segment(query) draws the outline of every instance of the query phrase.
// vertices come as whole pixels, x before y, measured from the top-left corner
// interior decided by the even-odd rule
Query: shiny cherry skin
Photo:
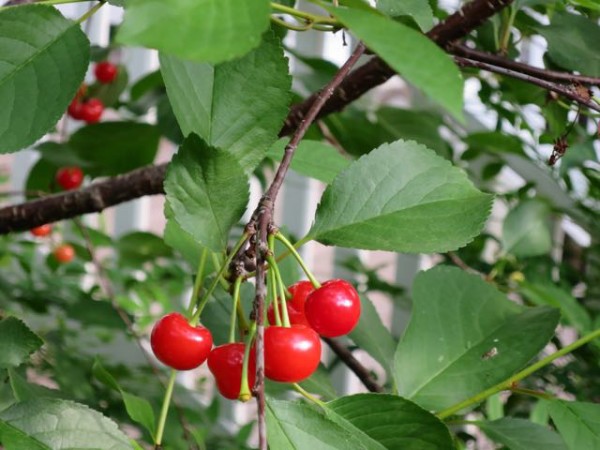
[[[89,124],[99,122],[102,116],[104,109],[104,105],[101,100],[95,98],[91,98],[82,104],[81,119],[82,120]]]
[[[314,291],[314,287],[310,281],[303,280],[296,283],[289,287],[288,290],[292,296],[287,302],[287,308],[291,326],[292,325],[301,325],[310,326],[305,316],[304,309],[306,299],[310,293]],[[267,314],[270,325],[276,325],[274,306],[272,303],[268,309]]]
[[[350,332],[355,327],[359,320],[361,311],[361,305],[359,296],[356,290],[349,282],[339,279],[334,279],[323,283],[322,286],[309,295],[306,301],[305,308],[306,317],[312,328],[322,336],[329,337],[335,337],[344,335]]]
[[[154,326],[152,331],[150,340],[152,349],[155,356],[164,364],[176,370],[190,370],[196,368],[206,361],[211,350],[213,342],[211,334],[209,330],[201,326],[194,327],[190,325],[184,316],[178,313],[170,313],[161,318]]]
[[[70,262],[74,259],[75,255],[75,250],[71,245],[67,244],[61,244],[54,249],[53,254],[54,258],[60,263],[64,264]]]
[[[63,167],[58,170],[56,174],[56,182],[65,190],[69,190],[76,189],[80,187],[83,181],[84,175],[83,171],[77,166],[73,166],[71,167]]]
[[[321,343],[318,335],[313,329],[300,325],[295,325],[289,328],[274,326],[269,327],[265,329],[264,338],[265,364],[265,376],[274,381],[292,383],[301,381],[311,376],[319,365],[321,354]]]
[[[209,369],[215,378],[217,387],[222,396],[228,399],[235,400],[239,398],[241,386],[242,368],[244,356],[245,345],[242,343],[229,343],[214,348],[209,354],[207,362]],[[255,352],[251,350],[248,368],[248,382],[251,389],[255,382],[256,365],[255,360]]]
[[[116,78],[118,74],[118,69],[115,65],[108,61],[104,61],[97,63],[94,69],[94,73],[96,78],[100,83],[107,84],[112,83]]]
[[[52,226],[49,224],[45,224],[31,229],[30,232],[33,236],[40,237],[44,237],[50,235],[52,231]]]
[[[67,112],[70,117],[77,120],[83,120],[83,103],[78,99],[80,98],[76,98],[72,100],[72,101],[69,105]]]

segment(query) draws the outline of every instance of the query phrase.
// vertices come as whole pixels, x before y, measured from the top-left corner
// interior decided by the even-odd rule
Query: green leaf
[[[299,385],[309,392],[319,395],[324,400],[329,400],[334,399],[338,396],[332,383],[331,377],[323,365],[319,364],[317,370],[307,379],[299,383]],[[280,385],[282,383],[274,383]]]
[[[29,355],[40,348],[43,344],[42,339],[32,331],[19,319],[13,316],[4,318],[0,322],[0,369],[4,369],[12,367],[16,367],[28,359]]]
[[[125,16],[116,38],[117,42],[128,45],[150,47],[184,59],[217,63],[240,57],[259,45],[262,33],[266,30],[269,24],[269,13],[270,9],[268,0],[221,0],[217,2],[209,0],[127,0]]]
[[[302,450],[312,448],[322,450],[344,450],[351,449],[355,450],[380,449],[374,442],[371,446],[366,446],[361,443],[357,442],[357,436],[338,424],[327,418],[313,407],[302,403],[274,400],[268,399],[266,417],[267,423],[267,436],[270,447],[279,450]]]
[[[549,26],[537,28],[539,32],[548,42],[548,53],[551,59],[564,68],[584,73],[589,76],[600,76],[600,52],[597,44],[600,40],[600,26],[593,21],[581,15],[577,15],[564,12],[557,12],[552,15],[552,20]]]
[[[0,440],[7,449],[50,450],[92,449],[99,450],[128,450],[132,448],[127,437],[120,431],[115,423],[98,412],[91,409],[84,405],[69,401],[54,399],[35,399],[15,404],[0,414]]]
[[[468,135],[464,140],[470,150],[483,151],[493,153],[512,153],[520,155],[523,155],[523,143],[519,138],[515,136],[497,132],[479,132]]]
[[[567,450],[565,444],[559,435],[548,427],[539,425],[524,419],[520,419],[509,417],[489,422],[477,422],[477,425],[493,440],[506,446],[512,450]]]
[[[549,253],[552,247],[552,239],[550,225],[549,221],[550,209],[546,203],[532,199],[521,202],[514,208],[511,209],[505,218],[503,227],[502,242],[505,251],[519,257],[529,257],[543,255]]]
[[[115,248],[118,252],[121,259],[126,261],[129,265],[141,265],[147,261],[162,257],[167,257],[172,256],[172,251],[159,236],[152,233],[144,232],[134,232],[122,235],[116,243]]]
[[[89,63],[89,43],[78,23],[66,19],[53,7],[38,5],[22,5],[17,8],[1,8],[0,13],[0,93],[0,154],[19,150],[31,144],[48,132],[64,113],[84,78]]]
[[[571,325],[575,327],[582,335],[592,331],[592,320],[588,311],[569,293],[557,286],[547,283],[532,283],[522,282],[519,287],[519,292],[532,302],[538,305],[545,305],[560,308],[564,319]]]
[[[81,128],[71,136],[68,145],[75,150],[80,157],[94,165],[85,172],[93,176],[114,176],[153,163],[158,147],[160,133],[156,127],[148,124],[132,122],[103,122]]]
[[[384,326],[372,302],[365,296],[361,296],[361,314],[359,322],[349,336],[360,348],[368,353],[381,364],[389,377],[391,374],[391,364],[395,353],[396,343],[388,329]]]
[[[377,9],[389,16],[393,17],[404,16],[411,16],[419,26],[424,33],[433,27],[433,12],[428,2],[421,0],[377,0]]]
[[[102,365],[100,361],[96,359],[92,367],[92,371],[96,379],[112,389],[119,392],[121,394],[127,413],[131,419],[145,427],[154,439],[155,419],[154,412],[150,403],[145,399],[127,392],[122,389],[114,378]]]
[[[338,175],[322,196],[309,237],[325,244],[365,249],[420,253],[448,251],[465,245],[480,232],[489,213],[492,197],[477,190],[468,179],[465,173],[428,149],[412,141],[401,141],[385,144],[359,159]]]
[[[351,161],[344,157],[334,148],[324,143],[317,141],[303,140],[299,145],[292,160],[291,168],[301,174],[330,184],[338,174],[349,165]],[[282,159],[285,147],[289,141],[289,139],[284,138],[277,141],[268,151],[267,156],[278,162]]]
[[[169,165],[164,184],[167,201],[179,225],[202,245],[215,252],[220,252],[225,249],[230,228],[241,218],[249,199],[249,191],[248,180],[241,167],[231,154],[210,147],[194,134],[187,138]]]
[[[357,394],[359,395],[346,396],[327,403],[327,407],[388,449],[417,450],[451,450],[455,448],[449,430],[437,417],[410,401],[400,397],[386,394]]]
[[[463,80],[460,72],[451,58],[428,38],[422,34],[400,23],[381,15],[373,10],[336,8],[331,7],[326,8],[398,73],[444,107],[458,119],[463,121]]]
[[[427,409],[438,410],[449,407],[502,381],[527,364],[544,346],[552,336],[559,319],[559,310],[544,307],[526,308],[508,300],[505,295],[479,277],[453,267],[438,266],[428,271],[422,272],[415,278],[413,289],[413,310],[409,325],[397,349],[395,360],[395,379],[399,394],[412,400]]]
[[[169,98],[183,134],[196,133],[210,145],[232,153],[247,172],[251,172],[263,158],[267,149],[276,139],[287,113],[291,83],[286,60],[279,42],[267,35],[260,47],[240,59],[215,66],[187,61],[163,54],[160,55],[161,69]]]
[[[11,387],[14,397],[18,401],[22,401],[46,397],[57,398],[61,396],[61,392],[56,389],[52,389],[36,384],[29,383],[13,369],[9,369],[8,372]]]
[[[581,450],[585,449],[594,450],[600,449],[600,404],[580,402],[571,402],[556,400],[549,403],[549,413],[554,423],[570,450]]]

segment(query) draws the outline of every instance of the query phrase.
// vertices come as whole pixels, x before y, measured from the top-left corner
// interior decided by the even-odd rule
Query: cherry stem
[[[308,278],[315,288],[317,289],[321,287],[321,285],[308,268],[304,262],[302,258],[293,245],[281,232],[277,232],[274,237],[284,244],[297,261]]]
[[[160,415],[157,427],[155,443],[157,447],[161,445],[168,411],[172,396],[176,379],[177,371],[172,369],[167,385],[166,390],[164,397]]]
[[[282,324],[280,312],[280,304],[278,300],[277,287],[277,282],[274,270],[269,270],[268,274],[269,278],[269,284],[271,296],[271,301],[273,306],[275,318],[276,326],[281,326]]]
[[[246,242],[248,238],[248,234],[244,233],[233,249],[229,254],[227,258],[221,267],[215,278],[211,284],[209,288],[198,303],[197,309],[190,322],[191,325],[194,326],[198,324],[202,311],[210,298],[216,287],[221,277],[224,273],[233,259],[237,252]]]
[[[252,342],[256,333],[257,325],[255,321],[252,321],[245,342],[244,358],[243,360],[239,398],[240,401],[245,402],[251,399],[252,396],[248,380],[248,369],[250,357],[250,353],[252,346]]]
[[[196,303],[202,283],[208,255],[209,250],[206,248],[204,248],[201,255],[195,279],[192,294],[188,308],[186,316],[191,319],[193,313],[194,307]]]
[[[80,24],[87,20],[88,19],[96,13],[105,3],[106,2],[102,0],[97,4],[95,5],[89,10],[80,17],[77,21]]]
[[[314,396],[304,389],[298,384],[297,383],[293,383],[292,385],[294,389],[298,392],[304,397],[311,402],[314,403],[320,407],[327,411],[327,407],[326,404]]]
[[[216,267],[220,267],[220,262],[219,257],[216,253],[212,253],[212,260],[215,268]],[[219,279],[219,281],[221,285],[225,290],[229,290],[229,285],[227,281],[227,279],[226,281],[222,275]]]
[[[229,343],[235,342],[235,336],[236,318],[240,301],[240,290],[242,279],[242,277],[237,277],[234,284],[233,295],[233,304],[230,321],[229,339]]]

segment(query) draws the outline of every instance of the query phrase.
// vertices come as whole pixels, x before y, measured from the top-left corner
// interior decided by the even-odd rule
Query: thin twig
[[[331,338],[323,338],[323,339],[331,349],[340,359],[360,380],[367,389],[371,392],[383,392],[383,388],[374,380],[369,370],[365,367],[355,358],[350,350],[344,345],[338,341]]]
[[[600,112],[600,105],[599,105],[587,98],[581,97],[573,87],[537,78],[531,75],[521,73],[514,70],[479,61],[477,61],[459,56],[453,57],[459,66],[466,67],[472,67],[506,76],[533,84],[549,91],[555,92],[569,99],[577,102],[595,111]]]

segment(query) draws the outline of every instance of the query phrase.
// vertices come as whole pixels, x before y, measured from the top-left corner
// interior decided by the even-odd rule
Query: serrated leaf
[[[266,37],[260,47],[238,60],[213,66],[209,64],[186,61],[164,54],[160,55],[161,69],[169,98],[183,134],[196,133],[210,145],[231,152],[249,174],[263,158],[267,149],[276,139],[287,113],[291,83],[286,60],[280,45],[273,37]]]
[[[347,167],[352,162],[343,156],[334,148],[322,142],[309,140],[302,140],[297,148],[291,163],[291,168],[301,174],[327,183],[331,183],[338,173]],[[283,158],[284,151],[289,139],[284,138],[276,142],[268,151],[267,156],[278,162]]]
[[[31,144],[48,132],[64,113],[84,78],[89,63],[89,43],[78,23],[65,19],[54,7],[38,5],[22,5],[18,7],[4,8],[0,10],[0,107],[0,154],[19,150]]]
[[[505,295],[477,276],[453,267],[438,266],[428,271],[422,272],[415,278],[413,289],[413,311],[408,327],[397,349],[395,360],[395,380],[399,394],[430,410],[439,410],[449,407],[502,381],[527,364],[549,341],[559,320],[559,310],[544,307],[526,308],[508,300]]]
[[[556,400],[549,403],[549,413],[554,423],[565,442],[569,450],[596,450],[600,449],[600,404],[581,402],[571,402]]]
[[[464,82],[460,71],[449,56],[428,38],[422,34],[373,10],[336,8],[328,7],[328,11],[337,18],[371,49],[404,78],[427,94],[431,98],[443,106],[459,120],[463,121],[463,86]]]
[[[130,122],[103,122],[81,128],[71,135],[68,144],[80,157],[94,165],[85,171],[93,176],[114,176],[153,163],[158,147],[160,133],[156,126],[142,123]]]
[[[241,218],[249,199],[249,191],[248,180],[241,167],[232,155],[209,146],[196,135],[191,135],[184,142],[168,167],[164,185],[167,202],[180,226],[201,244],[214,252],[220,252],[225,249],[230,228]]]
[[[445,425],[436,417],[416,404],[401,397],[385,394],[358,394],[343,397],[327,403],[327,407],[386,448],[391,450],[395,449],[410,450],[451,450],[455,448],[449,431]]]
[[[302,403],[268,399],[267,404],[267,411],[266,415],[267,425],[267,437],[271,448],[279,450],[302,450],[312,448],[322,450],[378,450],[382,447],[373,442],[370,447],[357,442],[357,436],[338,424],[329,419],[313,407]]]
[[[543,255],[549,253],[552,247],[552,239],[549,221],[550,209],[546,203],[535,200],[528,200],[519,203],[516,207],[511,209],[505,218],[503,226],[502,243],[505,251],[519,257],[529,257]]]
[[[567,447],[559,435],[548,427],[539,425],[527,420],[508,417],[497,420],[488,422],[477,422],[477,424],[491,439],[506,446],[511,450],[567,450]]]
[[[361,314],[359,322],[349,335],[349,336],[360,348],[368,353],[382,365],[389,377],[392,372],[390,367],[395,353],[396,343],[388,329],[383,324],[373,304],[364,294],[361,298]]]
[[[127,413],[131,419],[145,427],[152,437],[154,437],[155,427],[155,419],[154,412],[150,403],[146,399],[129,393],[123,390],[111,374],[106,370],[97,358],[93,363],[92,371],[94,375],[98,380],[112,389],[117,391],[121,394]]]
[[[317,210],[315,221],[308,237],[329,245],[366,249],[421,253],[448,251],[465,245],[480,232],[489,213],[492,197],[477,190],[468,179],[465,173],[423,146],[411,141],[399,141],[383,145],[353,163],[345,170],[339,174],[323,195]]]
[[[600,26],[592,20],[581,15],[577,15],[564,12],[557,12],[552,15],[551,25],[544,27],[539,27],[538,31],[548,42],[548,53],[551,59],[564,68],[584,73],[589,76],[600,76],[600,52],[597,44],[600,40]]]
[[[240,57],[259,45],[262,33],[269,27],[269,0],[221,0],[216,2],[212,0],[127,0],[124,20],[116,37],[117,42],[128,45],[150,47],[189,60],[216,63]]]
[[[377,0],[377,9],[389,16],[393,17],[404,16],[409,16],[413,18],[423,32],[428,31],[433,25],[433,13],[431,7],[427,1],[419,0]]]
[[[0,369],[4,369],[12,367],[16,367],[28,359],[29,355],[40,348],[43,344],[42,339],[32,331],[19,319],[11,316],[7,317],[0,321]]]
[[[127,437],[121,432],[113,421],[84,405],[69,401],[53,399],[36,399],[18,403],[0,413],[0,440],[7,450],[16,450],[20,449],[35,450],[39,449],[48,450],[92,449],[99,450],[128,450],[132,448]]]

